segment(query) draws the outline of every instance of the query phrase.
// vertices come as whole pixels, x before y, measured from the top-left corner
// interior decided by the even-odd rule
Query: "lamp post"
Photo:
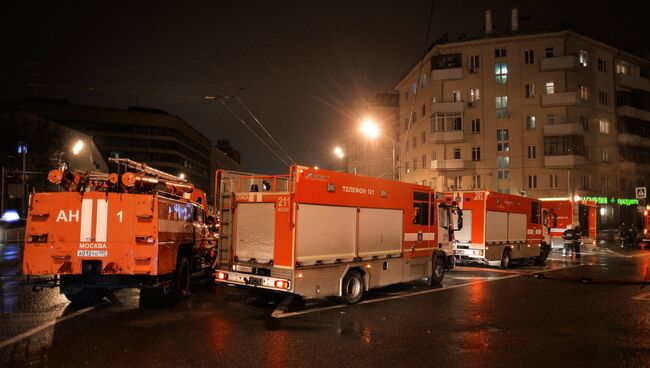
[[[18,148],[17,152],[22,155],[22,204],[21,202],[22,208],[22,217],[26,219],[26,197],[27,193],[26,186],[26,178],[25,174],[26,168],[26,163],[27,145],[22,142],[18,142]]]
[[[399,169],[397,171],[397,176],[396,173],[396,143],[394,139],[386,134],[382,134],[380,129],[378,125],[373,118],[366,118],[361,124],[360,129],[361,133],[371,140],[377,139],[380,135],[389,139],[392,145],[392,177],[394,181],[397,177],[398,182],[401,178],[401,173]]]

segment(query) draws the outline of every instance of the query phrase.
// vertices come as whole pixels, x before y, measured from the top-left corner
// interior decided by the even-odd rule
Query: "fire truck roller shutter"
[[[266,263],[273,260],[274,254],[275,218],[275,210],[274,203],[239,203],[237,207],[236,223],[237,229],[237,239],[235,249],[236,256],[243,261],[247,261],[254,259],[259,263]]]
[[[504,212],[487,211],[486,218],[486,228],[485,237],[486,243],[495,242],[506,242],[508,237],[508,230],[507,226],[508,222],[508,213]]]
[[[508,242],[526,242],[527,219],[527,215],[518,213],[508,213]]]
[[[394,256],[401,254],[401,239],[403,220],[403,211],[392,209],[379,209],[361,208],[359,215],[359,256],[364,258],[375,256],[382,257],[388,255]]]
[[[312,264],[319,260],[325,263],[332,263],[339,259],[344,262],[355,258],[356,224],[357,207],[330,206],[303,204],[299,204],[296,227],[296,258],[298,262],[305,264]]]

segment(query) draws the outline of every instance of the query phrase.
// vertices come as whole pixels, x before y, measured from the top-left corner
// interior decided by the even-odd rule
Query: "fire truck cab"
[[[289,175],[277,176],[266,176],[228,171],[217,172],[216,206],[221,215],[218,260],[215,277],[218,282],[289,292],[308,298],[339,296],[349,303],[357,303],[368,289],[427,277],[432,284],[440,284],[446,270],[453,267],[451,239],[457,227],[451,225],[451,207],[437,201],[433,190],[425,186],[359,176],[302,166],[292,166]]]
[[[484,191],[445,192],[445,201],[459,207],[462,212],[463,229],[455,233],[454,246],[454,253],[457,263],[477,263],[506,268],[510,266],[512,261],[533,259],[539,263],[544,263],[550,251],[550,247],[543,241],[542,232],[541,203],[536,199],[507,194]]]

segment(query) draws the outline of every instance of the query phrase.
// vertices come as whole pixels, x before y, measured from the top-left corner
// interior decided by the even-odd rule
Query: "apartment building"
[[[400,163],[402,180],[428,185],[439,190],[462,189],[483,189],[539,197],[572,197],[576,196],[634,197],[634,187],[650,185],[650,61],[633,55],[571,30],[547,31],[528,31],[519,29],[515,8],[511,30],[502,34],[492,33],[490,11],[486,12],[485,34],[456,41],[441,41],[432,46],[423,60],[418,62],[395,87],[400,96],[400,144],[405,147]]]

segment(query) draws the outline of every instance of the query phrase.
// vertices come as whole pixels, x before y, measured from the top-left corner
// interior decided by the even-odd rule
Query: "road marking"
[[[100,306],[106,304],[106,302],[95,306],[85,308],[55,320],[50,321],[29,330],[21,334],[6,340],[0,342],[0,349],[17,342],[32,335],[66,320],[76,317],[80,315],[88,312],[95,309]]]
[[[455,266],[453,270],[462,271],[473,271],[486,272],[497,273],[514,274],[518,273],[518,272],[511,270],[497,269],[489,268],[471,267],[459,266]]]
[[[462,284],[455,285],[434,289],[425,290],[416,292],[406,292],[402,294],[395,295],[376,299],[365,300],[358,303],[358,305],[375,303],[390,300],[400,299],[408,297],[421,295],[464,287],[470,286],[476,284],[508,279],[523,276],[519,274],[505,276],[489,280],[483,280]],[[301,311],[286,313],[276,308],[270,317],[277,318],[284,318],[301,315],[305,314],[337,309],[348,307],[350,305],[342,304],[337,305]]]

